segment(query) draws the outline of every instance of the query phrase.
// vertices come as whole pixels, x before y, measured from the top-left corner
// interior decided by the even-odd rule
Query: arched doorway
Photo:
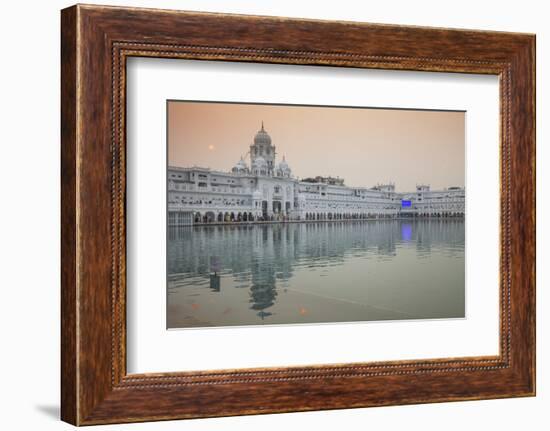
[[[209,223],[214,222],[216,218],[215,213],[213,212],[207,212],[206,215],[206,222]]]

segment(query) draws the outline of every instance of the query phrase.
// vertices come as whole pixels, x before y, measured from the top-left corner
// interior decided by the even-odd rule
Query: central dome
[[[256,134],[254,138],[254,144],[266,144],[271,145],[271,138],[267,132],[265,131],[263,121],[262,124],[261,128]]]

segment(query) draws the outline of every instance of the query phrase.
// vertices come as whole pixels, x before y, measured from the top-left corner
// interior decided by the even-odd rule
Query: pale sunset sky
[[[228,172],[240,158],[246,154],[262,121],[276,148],[278,163],[284,155],[294,176],[300,178],[315,176],[338,176],[345,179],[345,185],[370,187],[378,183],[395,182],[397,191],[414,191],[416,184],[430,184],[433,190],[453,186],[465,186],[465,112],[428,111],[355,108],[267,105],[168,101],[168,157],[170,165],[184,167],[199,166]],[[250,157],[244,159],[250,164]]]

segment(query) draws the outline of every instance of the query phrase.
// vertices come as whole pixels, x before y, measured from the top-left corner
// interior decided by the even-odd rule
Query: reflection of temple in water
[[[342,263],[356,253],[368,253],[378,259],[392,259],[400,246],[413,245],[419,256],[427,255],[434,249],[445,249],[447,253],[452,253],[454,243],[458,254],[464,253],[464,220],[450,220],[428,219],[410,222],[401,220],[371,221],[352,223],[343,222],[295,224],[235,225],[225,225],[194,227],[177,227],[169,229],[168,254],[168,274],[169,280],[200,276],[205,277],[212,292],[220,292],[223,288],[223,277],[231,276],[239,287],[249,289],[249,308],[256,311],[262,319],[271,315],[268,310],[276,301],[279,287],[291,278],[295,267],[321,268]]]

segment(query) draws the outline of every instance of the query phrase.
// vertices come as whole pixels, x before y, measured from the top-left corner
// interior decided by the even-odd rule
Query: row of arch
[[[464,216],[464,212],[458,212],[448,211],[446,212],[425,212],[415,213],[411,215],[414,217],[462,217]]]
[[[254,221],[259,218],[251,212],[221,212],[217,213],[210,211],[203,214],[199,212],[194,213],[193,219],[195,223],[232,222],[241,222]]]
[[[203,213],[197,212],[193,214],[192,219],[194,224],[205,223],[221,223],[242,222],[265,221],[288,221],[289,217],[281,213],[268,215],[257,214],[255,215],[251,212],[230,212],[220,213],[209,212]]]
[[[399,216],[420,217],[463,217],[465,213],[459,212],[427,212],[404,214],[393,213],[389,214],[369,213],[335,213],[330,212],[326,213],[305,213],[305,220],[309,221],[322,220],[345,220],[360,219],[383,218],[391,218]],[[204,213],[196,212],[193,216],[194,223],[248,222],[270,220],[276,220],[273,216],[267,219],[260,215],[255,215],[251,212],[221,212],[217,213],[211,211]]]
[[[394,217],[398,214],[394,213],[389,214],[369,213],[337,213],[329,212],[327,213],[306,213],[305,220],[341,220],[358,219],[381,218],[389,218]]]
[[[447,211],[445,212],[431,212],[409,213],[389,213],[385,214],[375,213],[334,213],[330,212],[326,213],[306,213],[305,220],[340,220],[361,219],[384,218],[392,218],[400,216],[417,217],[464,217],[464,212]]]

